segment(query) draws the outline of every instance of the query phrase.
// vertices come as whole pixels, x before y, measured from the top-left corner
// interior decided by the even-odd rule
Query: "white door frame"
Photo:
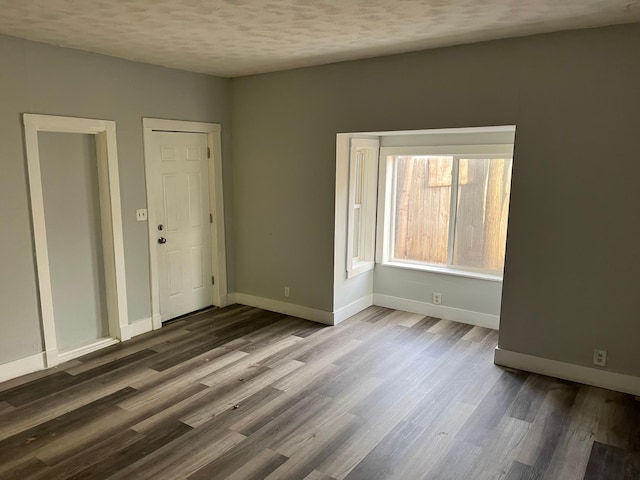
[[[128,323],[124,253],[115,122],[104,120],[32,114],[23,114],[33,229],[45,352],[46,366],[50,367],[74,357],[125,339]],[[106,287],[106,293],[109,333],[112,338],[98,339],[95,343],[70,351],[59,353],[57,345],[45,218],[38,137],[38,132],[78,133],[95,135],[98,170],[98,178]]]
[[[209,208],[213,218],[210,226],[212,274],[214,278],[212,305],[223,307],[227,305],[227,278],[225,236],[221,138],[221,124],[149,118],[143,118],[145,171],[147,199],[150,265],[151,302],[152,309],[153,329],[159,329],[162,325],[160,311],[158,269],[156,236],[157,216],[155,205],[150,196],[152,190],[152,157],[151,138],[153,132],[203,133],[207,135],[207,144],[210,152],[208,173],[209,189]]]

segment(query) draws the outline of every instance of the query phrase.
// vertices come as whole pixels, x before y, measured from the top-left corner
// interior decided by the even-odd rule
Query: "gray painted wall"
[[[610,370],[640,376],[640,329],[636,271],[640,262],[637,240],[640,234],[640,190],[636,185],[640,170],[637,154],[640,128],[640,55],[640,24],[622,26],[519,38],[242,78],[232,80],[232,100],[236,269],[236,291],[283,301],[282,285],[292,286],[292,302],[330,312],[333,302],[333,254],[336,133],[513,124],[517,125],[511,209],[502,304],[500,344],[501,348],[588,366],[595,346],[608,349]]]
[[[57,345],[59,350],[80,346],[89,342],[108,335],[108,317],[107,313],[98,178],[95,137],[91,135],[41,132],[38,136],[49,262]]]
[[[373,293],[431,304],[433,292],[442,293],[442,306],[449,307],[496,316],[500,315],[500,307],[502,286],[501,282],[478,279],[379,265],[374,268]]]
[[[0,177],[0,216],[5,232],[0,251],[0,303],[2,310],[0,321],[0,364],[42,351],[42,343],[35,271],[21,115],[25,112],[116,120],[121,188],[129,320],[133,321],[150,316],[147,224],[135,221],[135,210],[146,206],[144,174],[142,116],[222,123],[222,133],[227,230],[229,289],[234,290],[232,175],[230,152],[230,80],[136,63],[76,50],[60,48],[0,35],[0,163],[2,170]]]

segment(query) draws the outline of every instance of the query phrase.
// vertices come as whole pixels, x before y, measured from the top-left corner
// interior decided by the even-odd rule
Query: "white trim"
[[[421,155],[428,156],[453,156],[476,157],[508,155],[513,157],[514,144],[509,143],[505,144],[466,145],[409,146],[387,147],[380,147],[380,157],[392,156],[411,155],[419,156]]]
[[[361,132],[341,132],[338,134],[386,136],[414,135],[435,134],[461,134],[484,133],[490,133],[511,132],[515,130],[515,125],[503,125],[501,126],[471,127],[461,127],[434,129],[405,130],[391,131]]]
[[[365,272],[373,270],[375,266],[375,262],[372,260],[368,261],[359,261],[351,264],[351,267],[348,266],[346,276],[349,279],[353,278]],[[351,263],[348,259],[347,264]]]
[[[373,305],[373,295],[367,295],[334,312],[333,313],[333,324],[336,325],[341,322],[349,318],[363,310]]]
[[[502,349],[496,347],[494,357],[494,363],[503,366],[536,373],[621,392],[637,396],[640,395],[640,377],[616,373],[606,370],[583,366]]]
[[[59,352],[58,357],[60,363],[85,355],[120,342],[118,339],[109,337],[105,338],[102,338],[81,346],[65,350]]]
[[[45,351],[44,354],[46,362],[45,368],[47,367],[54,366],[58,365],[59,361],[59,356],[57,346],[56,348],[48,350]]]
[[[430,303],[373,293],[373,304],[378,306],[441,318],[458,322],[497,330],[499,327],[499,316],[441,305],[435,305]]]
[[[143,117],[143,128],[159,131],[179,132],[202,133],[206,133],[221,132],[221,125],[214,123],[196,122],[180,120],[151,118]]]
[[[46,368],[46,360],[44,352],[33,355],[0,365],[0,382],[2,382]]]
[[[74,133],[95,134],[102,133],[111,125],[116,125],[113,121],[106,120],[71,117],[48,115],[31,114],[25,113],[23,116],[23,124],[33,130],[42,131],[64,133]]]
[[[119,343],[118,339],[110,338],[105,338],[99,340],[75,349],[59,352],[57,350],[49,352],[43,352],[0,365],[0,382],[2,382],[24,375],[45,369],[48,365],[61,363],[111,345]],[[128,331],[129,337],[133,337],[152,330],[152,323],[151,318],[138,320],[122,328]],[[55,362],[47,360],[47,357],[55,358]]]
[[[227,294],[225,295],[221,295],[220,298],[220,303],[219,307],[222,308],[232,304],[236,302],[231,301],[233,294]]]
[[[131,323],[125,327],[127,331],[129,338],[133,338],[134,337],[154,330],[152,317],[139,319]]]
[[[368,148],[375,149],[379,148],[380,144],[379,139],[375,138],[369,138],[351,137],[350,142],[351,148]]]
[[[29,183],[37,272],[46,362],[47,367],[56,366],[60,360],[57,346],[50,271],[39,151],[38,131],[89,134],[96,135],[96,149],[100,198],[103,250],[104,254],[106,295],[109,330],[109,335],[114,338],[127,339],[122,333],[122,327],[128,324],[124,253],[115,122],[111,121],[46,115],[24,114],[23,116]]]
[[[390,260],[393,239],[391,233],[392,228],[391,223],[395,200],[393,193],[394,188],[393,183],[393,173],[394,163],[391,157],[383,155],[381,150],[379,157],[378,180],[377,230],[376,235],[376,263],[386,263]]]
[[[153,329],[158,329],[162,327],[160,311],[157,254],[157,246],[155,242],[156,213],[154,204],[149,197],[152,191],[151,185],[152,179],[150,174],[151,168],[151,133],[155,131],[166,131],[186,133],[202,133],[207,134],[207,143],[211,153],[209,161],[209,173],[210,211],[215,219],[211,226],[211,254],[212,272],[214,279],[212,304],[221,307],[226,305],[227,289],[227,276],[223,185],[222,168],[221,129],[220,124],[149,118],[143,118],[145,172],[147,199],[150,266],[150,280]]]
[[[453,265],[454,261],[455,235],[458,209],[459,193],[459,158],[455,156],[452,160],[452,168],[450,193],[448,243],[447,248],[447,266]],[[396,210],[394,205],[394,207],[394,213]]]
[[[159,313],[155,313],[151,318],[152,324],[152,330],[156,330],[162,327],[162,321],[161,317]]]
[[[223,189],[222,154],[220,125],[212,125],[213,131],[208,133],[208,145],[211,150],[210,166],[209,171],[210,193],[210,211],[213,215],[214,222],[211,226],[212,252],[212,271],[215,276],[216,281],[214,287],[214,305],[218,306],[222,306],[222,297],[227,294],[227,275],[224,200]]]
[[[499,323],[498,316],[438,305],[379,294],[367,295],[334,312],[330,312],[276,300],[239,293],[232,293],[228,295],[230,305],[236,303],[294,316],[329,325],[336,325],[372,305],[380,306],[420,314],[427,315],[468,324],[494,329],[498,329]]]
[[[299,305],[241,293],[235,293],[230,295],[234,299],[234,303],[245,305],[279,313],[286,315],[293,316],[328,325],[333,325],[334,317],[333,313],[322,310],[307,307]]]
[[[381,263],[381,266],[393,268],[397,268],[411,270],[417,270],[426,272],[443,274],[489,281],[499,283],[503,282],[503,278],[504,277],[483,272],[478,272],[470,270],[466,270],[450,267],[439,266],[406,261],[399,261],[398,260]]]
[[[379,139],[361,138],[351,138],[348,165],[348,189],[347,193],[348,203],[347,221],[346,264],[347,278],[352,278],[374,268],[376,224],[378,169]],[[358,255],[354,257],[354,239],[356,229],[358,233],[358,243],[357,247]],[[356,202],[356,192],[358,183],[360,183],[360,203]],[[355,215],[356,207],[359,211],[359,221],[356,226]]]

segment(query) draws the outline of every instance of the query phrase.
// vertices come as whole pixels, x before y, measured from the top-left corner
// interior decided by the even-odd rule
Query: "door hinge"
[[[215,279],[213,275],[211,278],[212,285],[215,285]]]
[[[213,217],[211,212],[209,216],[210,218],[210,224],[214,223],[213,222]]]
[[[207,147],[207,158],[211,158],[211,154],[210,147]]]

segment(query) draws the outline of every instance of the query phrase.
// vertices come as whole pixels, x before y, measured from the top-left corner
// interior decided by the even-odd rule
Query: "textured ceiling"
[[[0,0],[0,33],[67,47],[71,47],[153,64],[228,77],[238,76],[471,42],[553,31],[640,21],[640,0]]]

